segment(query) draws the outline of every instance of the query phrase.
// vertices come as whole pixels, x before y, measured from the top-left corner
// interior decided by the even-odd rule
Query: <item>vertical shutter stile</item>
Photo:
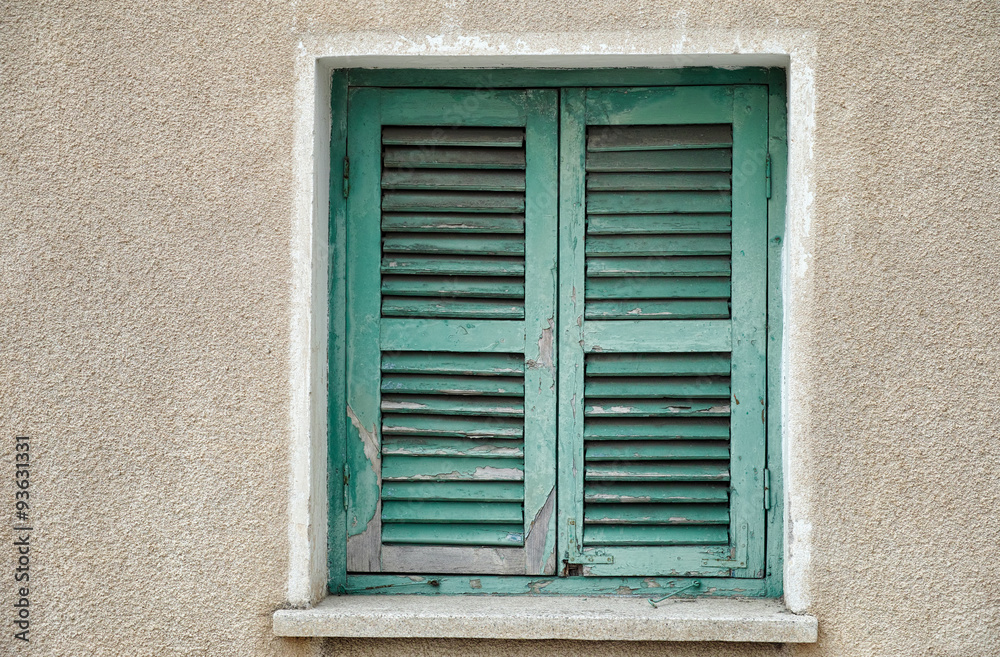
[[[357,277],[377,286],[355,314],[358,324],[348,326],[348,342],[372,352],[370,333],[377,334],[376,359],[367,354],[368,375],[364,422],[356,409],[349,409],[357,433],[352,464],[358,461],[362,479],[352,470],[348,541],[349,569],[356,572],[536,574],[554,568],[553,503],[545,504],[554,487],[554,427],[545,426],[555,409],[555,389],[541,387],[552,374],[552,356],[537,351],[552,340],[540,335],[554,316],[554,276],[546,287],[542,274],[554,265],[554,213],[531,201],[548,176],[554,186],[555,149],[546,149],[545,134],[554,133],[555,105],[518,92],[358,89],[357,99],[381,93],[378,110],[356,120],[359,132],[350,132],[352,227],[359,243],[349,262]],[[360,532],[351,524],[372,514],[366,530]],[[367,175],[356,174],[355,156],[360,159]],[[375,505],[367,498],[374,482]],[[463,113],[460,108],[472,106],[479,111]]]

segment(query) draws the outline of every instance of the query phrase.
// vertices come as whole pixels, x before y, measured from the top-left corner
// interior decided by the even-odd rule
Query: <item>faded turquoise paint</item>
[[[348,593],[379,594],[467,595],[471,594],[532,595],[604,595],[649,597],[689,586],[696,579],[692,577],[577,577],[462,576],[440,575],[404,576],[391,575],[348,575]],[[696,595],[711,597],[764,597],[766,592],[763,579],[712,578],[708,580],[700,577],[704,585]]]
[[[334,71],[331,82],[331,168],[329,192],[329,246],[330,258],[328,286],[329,294],[328,402],[328,471],[327,484],[329,504],[328,513],[328,585],[330,591],[339,592],[346,588],[346,510],[347,506],[346,455],[348,419],[343,411],[347,402],[346,359],[346,205],[344,201],[344,164],[346,153],[348,94],[347,71]]]
[[[783,321],[782,268],[786,219],[787,153],[787,115],[786,72],[782,69],[769,69],[768,74],[768,138],[771,169],[771,195],[768,201],[768,312],[767,385],[768,403],[767,466],[770,472],[770,494],[771,504],[767,514],[766,537],[766,596],[771,597],[783,596],[783,566],[784,544],[783,536],[784,490],[781,407],[781,363],[783,347]]]
[[[347,405],[342,411],[347,414],[351,422],[346,443],[346,457],[349,473],[347,529],[347,571],[371,572],[380,570],[380,423],[380,390],[377,384],[381,358],[379,344],[381,303],[379,270],[372,265],[380,260],[380,177],[381,161],[379,148],[381,125],[381,90],[364,88],[352,90],[349,95],[348,126],[349,195],[347,200],[346,343]]]
[[[707,583],[703,595],[759,595],[776,596],[781,594],[781,561],[782,557],[781,512],[780,425],[778,407],[778,396],[780,389],[780,380],[778,374],[781,335],[780,262],[784,225],[784,203],[785,181],[787,177],[784,116],[785,110],[784,72],[779,70],[745,69],[737,71],[715,71],[701,76],[700,82],[721,85],[752,82],[763,85],[758,90],[743,86],[708,89],[668,89],[666,95],[672,97],[711,99],[725,103],[734,101],[738,109],[740,102],[749,100],[749,124],[763,117],[763,132],[766,144],[757,150],[766,154],[769,148],[772,161],[772,177],[773,193],[769,200],[751,202],[767,208],[767,239],[766,253],[767,263],[766,270],[762,267],[758,277],[766,284],[766,313],[774,319],[768,324],[766,349],[757,343],[752,346],[760,348],[755,360],[767,366],[766,389],[758,396],[770,405],[766,413],[762,412],[756,419],[762,426],[767,423],[767,466],[772,477],[771,507],[766,517],[767,524],[766,537],[767,546],[766,557],[766,574],[763,548],[765,539],[762,491],[760,495],[754,494],[745,498],[747,515],[752,516],[751,507],[758,503],[756,516],[760,519],[759,527],[752,529],[748,523],[745,534],[741,531],[742,525],[734,532],[734,541],[746,543],[750,560],[759,559],[760,567],[737,570],[732,574],[750,577],[759,577],[764,574],[763,579],[728,579],[714,576]],[[432,593],[514,593],[555,592],[563,594],[626,593],[628,588],[636,595],[646,595],[656,592],[647,590],[650,586],[681,587],[690,582],[690,578],[663,579],[659,578],[646,578],[641,581],[636,578],[610,577],[597,577],[603,575],[617,574],[607,570],[614,565],[601,563],[601,555],[608,552],[604,549],[580,549],[579,551],[585,574],[594,575],[586,578],[569,577],[547,580],[518,577],[481,577],[446,575],[438,577],[433,575],[425,576],[429,583],[432,579],[438,584],[424,584],[429,590],[411,590],[422,586],[410,580],[391,576],[363,575],[347,575],[348,589],[352,591],[371,586],[386,587],[367,592]],[[732,552],[721,546],[687,546],[682,549],[697,551],[688,557],[679,556],[673,548],[653,545],[640,547],[614,546],[614,550],[625,551],[620,554],[632,562],[650,564],[650,575],[682,573],[703,577],[728,573],[728,569],[707,567],[709,563],[715,562],[733,567]],[[352,84],[369,83],[379,80],[378,84],[404,86],[462,86],[462,80],[472,80],[480,72],[430,72],[415,80],[412,71],[349,71]],[[673,79],[672,84],[697,86],[699,79],[694,71],[686,70],[665,72],[636,70],[617,71],[605,78],[592,71],[586,73],[588,86],[596,86],[629,83],[655,86],[656,81],[651,79],[662,73],[661,80]],[[598,101],[589,103],[595,121],[623,125],[651,122],[658,110],[630,109],[626,106],[616,106],[607,100],[613,96],[613,90],[599,89],[592,92]],[[494,87],[562,86],[554,83],[559,80],[567,81],[583,73],[578,71],[497,71],[499,82]],[[486,104],[491,123],[475,117],[458,121],[463,125],[518,125],[517,121],[503,104],[505,98],[502,93],[494,92],[492,99]],[[331,521],[330,538],[331,590],[336,590],[343,582],[343,564],[337,562],[337,542],[335,530]],[[747,167],[741,167],[740,153],[744,151],[747,162],[759,143],[759,134],[754,137],[758,143],[748,146],[748,141],[741,142],[738,130],[734,137],[733,157],[734,177],[742,170],[749,171]],[[601,340],[610,336],[621,335],[622,331],[613,326],[622,322],[604,322],[603,330],[590,333],[590,341],[586,344],[588,352],[595,347],[602,349]],[[563,163],[566,161],[567,145],[566,136],[572,132],[568,125],[565,109],[574,92],[583,96],[583,90],[563,90],[563,113],[561,126]],[[719,347],[717,343],[724,341],[727,336],[717,333],[699,340],[706,340],[714,346],[709,350],[703,341],[699,349],[711,352],[725,352],[732,347],[734,355],[734,369],[739,370],[738,346],[730,347]],[[335,370],[351,366],[336,360],[335,340],[338,334],[336,324],[340,321],[332,306],[331,311],[331,382]],[[698,113],[686,110],[674,115],[692,123],[728,123],[711,112]],[[662,102],[663,89],[628,90],[632,99],[644,99],[651,108]],[[742,199],[738,182],[732,191],[732,200],[734,219],[734,249],[744,252],[736,243],[740,228],[736,224],[743,221],[735,218],[742,210],[736,205],[747,202]],[[565,219],[567,211],[572,211],[574,201],[564,198],[568,184],[572,185],[572,174],[567,175],[565,165],[560,179],[561,198],[561,215]],[[677,182],[679,191],[694,189],[723,189],[727,187],[717,181],[705,178],[701,183],[708,187],[694,187],[698,182],[694,177]],[[428,108],[436,102],[435,111],[448,104],[447,98],[460,99],[461,93],[428,91]],[[565,375],[562,368],[568,363],[561,352],[564,342],[565,324],[556,323],[557,344],[560,351],[560,367],[558,372],[561,395]],[[564,523],[560,522],[559,531],[559,554],[561,559],[571,535]],[[658,189],[657,185],[664,184],[663,180],[651,180],[647,182],[638,181],[635,190]],[[608,199],[609,206],[606,212],[629,211],[630,205]],[[429,125],[424,113],[409,114],[408,120],[413,125]],[[763,483],[763,467],[751,473],[752,485],[758,489]],[[734,281],[734,306],[738,292],[739,271],[734,257],[733,275]],[[560,513],[560,518],[566,518],[563,486],[558,489]],[[333,243],[331,251],[333,255],[332,278],[337,278],[337,245]],[[666,210],[697,209],[698,205],[687,199],[688,205],[683,207],[669,206]],[[561,253],[567,253],[566,247],[570,242],[564,233],[560,231]],[[515,340],[523,350],[525,343],[531,344],[531,338],[523,334]],[[574,515],[578,524],[583,522],[582,496],[579,501],[579,509]],[[678,350],[676,346],[654,345],[656,351],[670,352]],[[331,304],[335,301],[338,293],[336,281],[331,279]],[[508,345],[498,349],[500,345],[493,341],[493,350],[504,352],[517,352]],[[335,177],[331,182],[331,192],[337,192],[336,161],[332,167]],[[742,341],[737,329],[730,332],[734,346]],[[604,189],[613,189],[622,183],[609,178]],[[343,233],[338,233],[335,222],[331,227],[331,240],[336,240]],[[335,453],[331,448],[331,477],[335,476]],[[507,225],[490,221],[488,228],[495,231]],[[434,81],[448,77],[452,84],[429,84]],[[562,306],[568,305],[565,288],[560,294]],[[582,356],[581,352],[579,376],[581,383],[580,400],[582,400]],[[560,266],[563,271],[560,280],[567,274],[566,263],[560,259]],[[764,452],[762,439],[757,449],[763,463]],[[619,345],[614,351],[627,352],[630,345]],[[579,175],[580,196],[584,194],[583,176]],[[582,531],[573,536],[578,547],[581,543]],[[561,478],[567,462],[563,460],[558,466]],[[559,419],[562,426],[565,405],[561,403]],[[331,404],[335,402],[336,389],[331,384]],[[754,548],[749,544],[755,541],[759,543],[757,557],[753,552]],[[585,559],[587,554],[598,558],[588,565]],[[509,322],[485,321],[486,324],[498,326]],[[661,214],[668,221],[674,220],[678,215]],[[572,247],[582,252],[583,239]],[[649,335],[658,343],[665,342],[661,336]],[[331,217],[334,222],[337,216],[336,208],[331,207]],[[651,198],[640,199],[647,203],[662,203]],[[338,502],[338,496],[331,490],[331,502]],[[339,195],[332,193],[332,205],[336,205]],[[609,224],[606,234],[613,237],[613,226]],[[584,329],[577,323],[577,330],[581,333],[580,340],[584,337]],[[404,118],[400,114],[392,117],[403,124]],[[433,327],[414,324],[410,328],[419,327],[426,330]],[[735,379],[739,378],[738,373],[734,378],[734,402],[737,395]],[[717,511],[705,518],[718,520]],[[673,203],[670,196],[664,195],[664,203]],[[583,270],[579,273],[571,272],[572,276],[580,276],[582,285]],[[461,352],[465,350],[465,345],[450,350]],[[734,438],[733,447],[734,453],[740,450]],[[591,321],[585,323],[599,327],[601,322]],[[433,447],[446,450],[450,447],[446,444]],[[740,511],[737,503],[734,507],[734,515],[738,515]],[[535,85],[525,84],[532,81],[545,80]],[[402,335],[404,327],[401,323],[397,335]],[[617,219],[617,215],[607,214],[609,220]],[[582,441],[579,470],[582,470]],[[561,306],[559,318],[562,322],[564,313]],[[337,490],[336,482],[331,481],[331,488]],[[331,440],[331,447],[336,449],[336,440]],[[331,420],[331,436],[334,432],[334,422]],[[405,189],[409,183],[404,180],[401,188]],[[507,185],[511,183],[498,180],[498,184]],[[336,139],[336,125],[331,139]],[[337,101],[335,82],[334,107]],[[399,319],[391,321],[406,322],[411,320]],[[583,406],[579,405],[578,410],[582,416]],[[421,185],[427,184],[425,180],[416,182]],[[484,224],[479,230],[485,230],[488,224]],[[720,230],[725,230],[729,226],[719,226]],[[564,447],[560,436],[560,451]],[[578,298],[582,307],[582,293]],[[331,405],[331,418],[335,407]],[[760,252],[750,257],[760,257]],[[473,221],[472,231],[477,230]],[[750,132],[743,130],[744,137]],[[602,78],[593,82],[595,76]],[[582,210],[579,214],[582,221],[583,217]],[[659,175],[680,175],[676,174],[654,174]],[[418,189],[422,187],[415,186],[409,188]],[[343,290],[345,286],[341,284],[339,289]],[[395,485],[406,484],[397,481]],[[403,85],[404,76],[408,81]],[[761,342],[752,337],[753,342]],[[610,291],[607,296],[614,297]],[[382,348],[390,346],[383,343]],[[483,452],[478,455],[487,457]],[[690,192],[684,192],[690,198]],[[519,232],[518,228],[510,232]],[[336,154],[336,147],[331,150]],[[654,211],[658,208],[650,206]],[[583,260],[583,252],[579,256]],[[348,315],[346,321],[351,322]],[[622,260],[628,259],[627,254]],[[760,498],[753,501],[752,497]],[[352,160],[352,170],[355,164]],[[594,197],[600,202],[600,197]],[[582,315],[579,321],[583,323]],[[761,195],[764,189],[762,184]],[[625,252],[629,253],[627,246]]]

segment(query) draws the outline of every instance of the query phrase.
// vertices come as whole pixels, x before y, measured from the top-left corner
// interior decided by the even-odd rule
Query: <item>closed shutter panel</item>
[[[351,481],[348,517],[348,570],[354,572],[531,574],[555,572],[555,396],[552,338],[555,315],[556,93],[357,89],[352,92],[349,117],[348,288],[349,409],[356,434],[347,442]]]
[[[561,260],[562,291],[560,383],[564,401],[559,448],[566,459],[560,474],[560,507],[571,514],[563,530],[570,562],[580,564],[585,575],[713,575],[762,576],[765,367],[765,199],[766,93],[755,87],[692,87],[665,89],[565,91],[563,102]]]

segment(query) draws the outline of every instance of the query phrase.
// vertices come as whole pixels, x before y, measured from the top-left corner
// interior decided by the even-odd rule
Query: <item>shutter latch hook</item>
[[[657,604],[665,600],[686,590],[701,587],[701,581],[696,580],[687,586],[676,590],[660,598],[656,599],[651,598],[647,601],[656,609]]]

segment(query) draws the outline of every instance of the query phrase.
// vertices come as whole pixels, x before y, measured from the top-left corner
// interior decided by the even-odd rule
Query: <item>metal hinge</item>
[[[771,510],[771,477],[769,469],[764,468],[763,477],[764,487],[763,491],[764,495],[764,510]]]
[[[342,186],[343,196],[345,199],[348,198],[349,192],[349,160],[346,156],[343,161],[343,182]]]
[[[349,507],[349,492],[350,474],[349,469],[345,466],[344,474],[343,479],[343,506],[346,512]]]
[[[767,153],[765,161],[765,174],[766,194],[766,198],[770,199],[772,195],[771,170],[771,158],[769,153]]]

